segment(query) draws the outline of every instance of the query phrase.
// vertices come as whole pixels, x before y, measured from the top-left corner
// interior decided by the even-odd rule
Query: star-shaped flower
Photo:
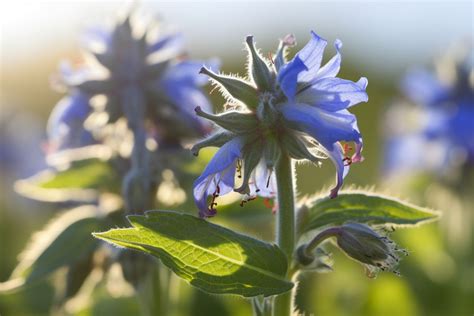
[[[194,185],[194,196],[202,217],[208,217],[216,214],[215,201],[216,197],[234,190],[243,194],[254,195],[271,196],[275,195],[272,174],[273,168],[280,155],[285,154],[297,160],[305,159],[315,163],[326,156],[332,160],[337,169],[337,184],[331,191],[331,197],[336,197],[351,163],[361,161],[362,139],[358,129],[356,117],[347,110],[352,106],[369,99],[366,93],[367,79],[361,78],[357,83],[336,77],[340,69],[342,44],[338,39],[335,44],[337,54],[321,68],[322,57],[327,42],[311,31],[311,41],[288,62],[285,57],[287,47],[295,46],[295,38],[290,35],[281,40],[275,56],[272,60],[267,60],[256,50],[252,36],[248,36],[246,40],[249,54],[248,81],[234,76],[219,75],[206,68],[201,68],[201,73],[207,74],[228,99],[228,110],[218,115],[212,115],[197,107],[197,114],[214,122],[220,129],[208,138],[195,145],[192,150],[197,155],[201,147],[216,146],[221,147]],[[355,142],[355,155],[348,157],[345,148],[341,145],[340,141]],[[236,187],[235,174],[242,182]],[[209,205],[207,201],[208,196],[213,196]]]
[[[204,63],[187,59],[183,46],[183,37],[179,34],[160,34],[154,24],[147,25],[141,32],[132,15],[127,15],[124,19],[119,20],[112,29],[95,29],[88,32],[86,38],[85,62],[74,68],[64,62],[61,67],[61,84],[66,86],[70,95],[67,100],[76,100],[68,103],[68,119],[63,116],[50,121],[50,131],[55,131],[69,125],[69,121],[80,122],[74,129],[84,129],[83,122],[92,111],[106,112],[110,125],[121,118],[126,119],[131,130],[138,124],[151,126],[157,140],[169,143],[170,139],[179,143],[180,139],[200,137],[209,131],[209,124],[194,115],[193,109],[197,105],[209,111],[212,107],[201,88],[208,81],[197,73]],[[93,107],[90,101],[96,96],[106,97],[102,107]],[[60,141],[60,136],[52,132],[50,139]],[[68,147],[67,145],[58,143],[55,147]],[[56,107],[64,108],[64,100]],[[72,118],[73,113],[80,113],[77,117]]]

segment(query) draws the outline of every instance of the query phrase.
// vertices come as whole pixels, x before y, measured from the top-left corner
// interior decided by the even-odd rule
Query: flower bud
[[[396,244],[387,237],[380,235],[368,226],[360,223],[348,223],[340,226],[337,236],[337,245],[350,257],[366,265],[368,272],[372,275],[379,270],[386,271],[391,271],[398,275],[400,273],[395,269],[398,264],[400,259],[397,253],[401,252],[407,255],[406,251],[397,247]]]
[[[125,204],[126,209],[135,212],[141,212],[145,211],[152,202],[153,195],[151,194],[152,190],[151,185],[149,178],[150,175],[146,173],[139,169],[131,169],[124,178],[122,188]]]

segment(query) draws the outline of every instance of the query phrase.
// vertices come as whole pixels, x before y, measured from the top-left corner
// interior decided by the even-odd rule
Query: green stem
[[[146,316],[151,316],[155,315],[160,312],[161,304],[161,297],[156,297],[160,292],[156,290],[157,284],[159,284],[159,273],[154,269],[150,271],[145,279],[141,281],[137,290],[137,294],[141,311],[141,315]]]
[[[325,240],[331,237],[338,236],[341,232],[341,228],[338,226],[334,227],[332,227],[325,230],[320,233],[313,238],[304,248],[304,254],[307,256],[312,256],[312,252],[316,249],[319,244]]]
[[[294,185],[293,168],[291,159],[287,153],[283,153],[277,163],[275,170],[276,174],[278,198],[278,214],[276,231],[277,233],[276,239],[277,243],[286,255],[288,259],[289,266],[291,266],[295,245],[295,211],[294,198],[295,192]],[[275,316],[286,316],[290,315],[293,309],[292,304],[293,291],[289,291],[289,292],[276,296],[274,301],[273,314]],[[287,277],[291,278],[290,272]]]

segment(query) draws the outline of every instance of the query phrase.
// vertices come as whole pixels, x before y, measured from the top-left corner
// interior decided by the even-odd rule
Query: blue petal
[[[179,33],[180,34],[170,34],[162,37],[158,39],[153,43],[149,45],[147,50],[148,54],[153,54],[161,51],[165,51],[169,54],[178,54],[183,51],[184,45],[184,39],[183,34]]]
[[[336,186],[330,190],[330,197],[333,198],[337,197],[339,191],[343,184],[343,180],[349,171],[349,165],[344,163],[344,154],[342,146],[337,142],[328,146],[324,146],[326,153],[331,160],[334,164],[336,169]]]
[[[95,52],[99,51],[102,52],[109,51],[112,39],[110,30],[103,28],[95,27],[87,30],[83,36],[82,42],[84,42],[84,46],[89,49]]]
[[[316,75],[316,78],[319,79],[331,77],[335,77],[338,73],[340,69],[341,60],[341,56],[340,51],[342,47],[342,42],[338,39],[335,41],[336,55],[320,69],[319,70]]]
[[[308,69],[301,59],[296,56],[293,60],[283,66],[279,72],[277,78],[280,88],[288,99],[288,100],[293,101],[296,93],[298,75],[303,71]]]
[[[474,99],[471,98],[470,100],[466,100],[466,104],[459,104],[454,114],[449,119],[447,126],[448,130],[447,134],[453,144],[462,148],[466,151],[468,155],[468,159],[473,160],[474,158]]]
[[[362,161],[361,150],[362,152],[362,139],[357,126],[357,122],[355,116],[346,110],[342,110],[337,112],[330,112],[304,104],[287,104],[281,107],[281,112],[291,128],[308,134],[320,143],[328,156],[333,162],[336,168],[337,176],[337,184],[331,191],[331,198],[336,197],[339,190],[343,183],[343,180],[349,170],[349,164],[345,165],[344,161],[349,158],[344,156],[344,151],[338,141],[352,141],[356,143],[356,152],[350,160],[353,162],[358,162]]]
[[[192,87],[185,87],[174,86],[165,90],[165,93],[176,106],[180,113],[181,117],[185,119],[189,125],[194,127],[199,132],[204,132],[209,131],[212,125],[209,120],[206,120],[196,115],[194,109],[199,106],[203,110],[207,112],[212,112],[212,106],[207,97],[200,89]]]
[[[185,119],[193,126],[202,131],[207,130],[210,126],[210,122],[195,115],[194,109],[199,106],[205,111],[212,112],[212,107],[206,95],[198,88],[204,84],[209,80],[204,76],[199,75],[199,70],[203,64],[202,62],[185,61],[173,66],[169,68],[161,79],[159,83],[160,90],[164,93],[177,108]]]
[[[331,112],[305,104],[286,104],[281,106],[280,111],[290,127],[294,129],[308,134],[324,146],[328,146],[338,141],[349,141],[360,142],[361,137],[356,124],[356,117],[345,109],[337,112]]]
[[[444,100],[449,94],[449,88],[441,83],[436,77],[435,75],[427,71],[419,69],[415,69],[408,73],[402,81],[401,88],[405,95],[414,102],[421,105],[430,105]]]
[[[58,78],[61,83],[71,87],[79,85],[89,80],[94,81],[102,81],[106,80],[103,72],[99,69],[95,67],[90,67],[86,65],[83,65],[76,68],[73,68],[70,62],[63,60],[59,66],[59,72],[60,78]]]
[[[321,63],[323,56],[324,50],[327,44],[327,41],[318,36],[315,32],[311,31],[311,40],[306,44],[304,48],[297,53],[295,57],[301,59],[308,69],[299,73],[298,78],[298,82],[308,82],[312,81],[320,68]]]
[[[194,183],[193,193],[195,202],[199,209],[201,217],[207,217],[215,215],[207,205],[207,197],[215,193],[219,186],[219,194],[222,195],[231,192],[234,187],[234,182],[236,165],[236,161],[241,155],[241,150],[242,144],[240,138],[235,138],[222,146],[210,161],[201,175]]]
[[[385,146],[384,171],[389,174],[398,174],[410,172],[417,172],[429,170],[439,172],[447,163],[449,159],[449,144],[444,141],[434,141],[428,140],[422,135],[411,133],[413,134],[394,136],[388,139]],[[429,155],[425,154],[429,151]]]
[[[169,82],[172,84],[180,85],[185,84],[185,85],[200,86],[205,85],[208,81],[208,77],[199,74],[200,69],[205,65],[215,71],[219,69],[219,64],[217,60],[211,60],[207,62],[197,61],[192,61],[188,60],[186,61],[182,61],[176,64],[169,67],[168,68],[163,76],[162,80]]]
[[[267,198],[274,198],[277,192],[276,179],[275,174],[269,169],[267,167],[264,159],[262,159],[257,166],[254,171],[251,178],[252,181],[249,184],[251,193],[255,192],[259,196]]]
[[[67,96],[60,100],[51,113],[47,125],[47,129],[48,137],[50,141],[56,149],[60,149],[84,146],[92,143],[93,139],[91,134],[83,128],[83,123],[88,116],[91,110],[89,103],[89,96],[79,92],[74,92],[71,96]]]
[[[48,133],[54,134],[54,131],[59,125],[64,124],[68,125],[75,121],[84,121],[90,112],[89,97],[81,92],[77,92],[65,97],[59,101],[52,111],[48,120]]]
[[[368,101],[368,96],[365,90],[368,82],[366,78],[361,78],[358,82],[354,82],[338,78],[332,78],[330,77],[321,79],[315,82],[309,87],[298,93],[296,98],[298,102],[313,105],[328,111],[338,111],[350,107],[359,103]]]

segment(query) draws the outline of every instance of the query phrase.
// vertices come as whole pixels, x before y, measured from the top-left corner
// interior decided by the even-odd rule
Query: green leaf
[[[430,210],[393,198],[373,193],[347,191],[349,192],[341,192],[337,198],[331,199],[327,197],[317,198],[303,206],[299,215],[299,234],[328,225],[337,225],[349,221],[373,224],[385,224],[409,226],[436,219],[438,214]]]
[[[43,230],[33,235],[30,243],[20,256],[20,261],[18,265],[15,269],[9,281],[0,284],[0,292],[8,292],[43,279],[60,267],[74,263],[82,259],[93,251],[98,245],[97,241],[90,237],[90,233],[98,230],[103,229],[99,217],[101,213],[96,206],[87,205],[70,210],[53,219]]]
[[[193,216],[169,211],[146,212],[146,216],[127,216],[134,228],[114,229],[107,232],[93,234],[94,236],[116,245],[145,252],[159,258],[162,262],[179,276],[199,288],[207,292],[219,294],[235,294],[247,297],[261,295],[268,296],[288,291],[293,287],[292,283],[285,278],[287,267],[287,260],[283,253],[277,246],[243,235]]]
[[[71,161],[65,169],[43,171],[28,179],[20,180],[15,183],[15,188],[18,193],[33,199],[50,202],[73,201],[79,201],[86,202],[95,201],[98,197],[100,192],[119,192],[120,180],[109,162],[96,158],[87,158],[89,159]]]
[[[59,171],[51,178],[39,184],[40,187],[45,188],[79,188],[102,189],[106,189],[110,188],[112,183],[115,187],[118,179],[109,162],[94,158],[89,159],[74,161],[67,170]]]

